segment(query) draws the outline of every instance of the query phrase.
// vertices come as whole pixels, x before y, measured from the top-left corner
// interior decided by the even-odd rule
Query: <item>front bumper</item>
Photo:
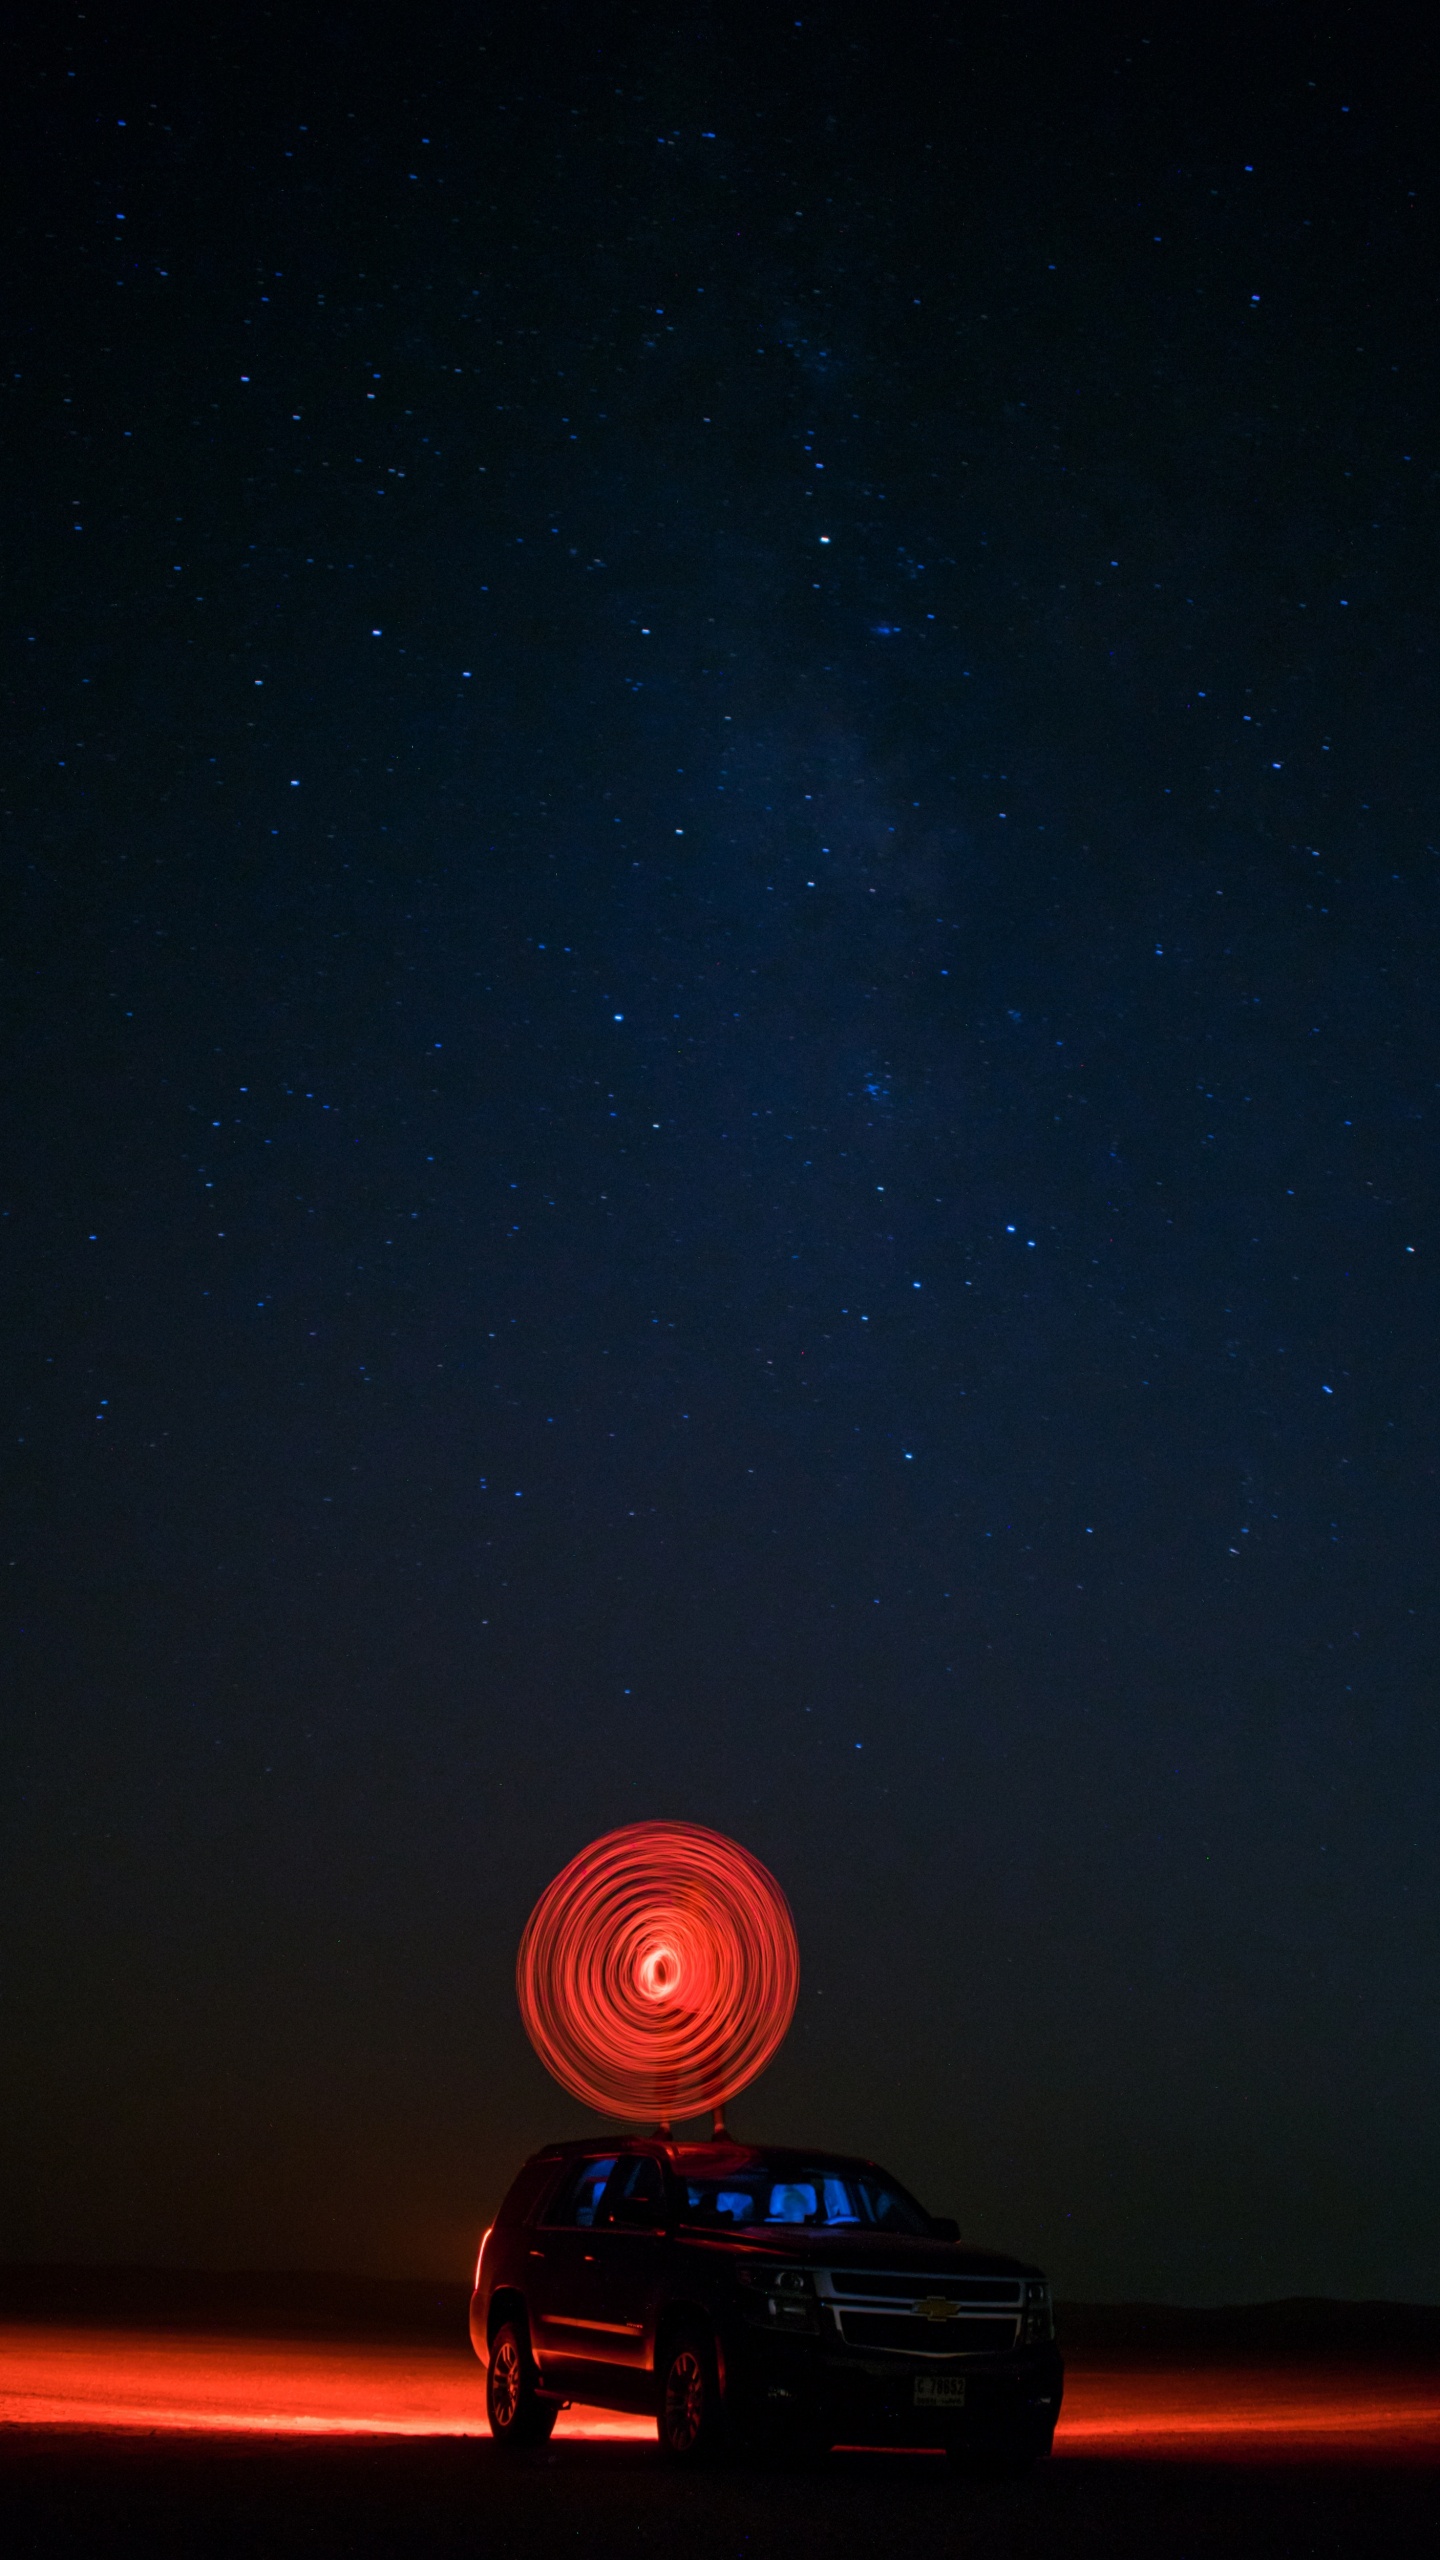
[[[965,2359],[859,2353],[809,2339],[758,2336],[748,2328],[733,2340],[727,2355],[727,2395],[738,2419],[760,2433],[802,2431],[835,2443],[969,2446],[1029,2453],[1048,2450],[1063,2399],[1064,2361],[1053,2343],[1036,2346],[1003,2358]],[[916,2383],[925,2379],[964,2382],[963,2400],[928,2404],[916,2399]]]

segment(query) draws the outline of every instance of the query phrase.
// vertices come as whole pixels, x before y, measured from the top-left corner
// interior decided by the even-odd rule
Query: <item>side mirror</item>
[[[931,2233],[936,2239],[944,2242],[955,2243],[959,2241],[960,2233],[958,2222],[951,2217],[931,2216]]]

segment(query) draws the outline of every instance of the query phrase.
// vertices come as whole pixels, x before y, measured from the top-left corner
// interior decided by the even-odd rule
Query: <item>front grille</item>
[[[949,2275],[872,2274],[867,2270],[831,2270],[827,2283],[833,2299],[861,2303],[897,2302],[907,2307],[920,2298],[943,2298],[968,2307],[1018,2311],[1023,2298],[1020,2279],[984,2277],[976,2278]]]
[[[922,2318],[908,2311],[862,2311],[848,2305],[837,2307],[839,2326],[847,2345],[937,2357],[980,2353],[1001,2354],[1011,2351],[1016,2343],[1019,2325],[1015,2318],[960,2316],[941,2322]]]

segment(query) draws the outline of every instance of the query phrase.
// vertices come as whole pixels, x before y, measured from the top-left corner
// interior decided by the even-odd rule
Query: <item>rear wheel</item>
[[[495,2443],[514,2448],[546,2442],[553,2431],[559,2404],[539,2399],[535,2367],[524,2332],[516,2323],[508,2322],[500,2328],[491,2346],[486,2388],[487,2414]]]
[[[671,2463],[698,2466],[718,2454],[724,2434],[717,2362],[713,2342],[698,2329],[687,2329],[672,2337],[660,2360],[657,2428],[662,2455]]]

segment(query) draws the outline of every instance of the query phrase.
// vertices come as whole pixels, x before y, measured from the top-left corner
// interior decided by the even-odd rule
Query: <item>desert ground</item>
[[[796,2560],[855,2551],[1207,2560],[1209,2554],[1303,2560],[1440,2549],[1440,2315],[1393,2306],[1276,2305],[1235,2315],[1070,2309],[1066,2407],[1052,2463],[1027,2483],[956,2481],[940,2457],[846,2447],[819,2463],[677,2477],[664,2471],[642,2422],[568,2411],[550,2447],[517,2458],[500,2456],[485,2434],[480,2377],[463,2335],[463,2296],[447,2288],[17,2270],[0,2279],[0,2521],[8,2553],[474,2553],[519,2560],[573,2551],[600,2560],[674,2551],[691,2560]]]

